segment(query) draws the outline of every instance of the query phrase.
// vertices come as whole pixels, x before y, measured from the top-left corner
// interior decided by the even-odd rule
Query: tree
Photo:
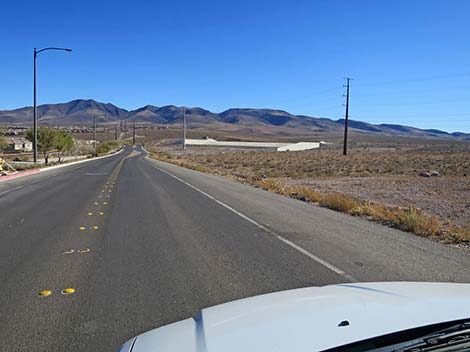
[[[74,141],[70,133],[66,131],[56,131],[57,135],[56,136],[56,142],[55,149],[57,149],[58,153],[59,163],[61,163],[62,159],[62,157],[65,157],[67,153],[68,152],[72,150],[74,146]]]
[[[5,139],[2,131],[0,131],[0,151],[1,151],[7,148],[8,145]]]
[[[45,161],[46,166],[48,163],[50,152],[54,150],[57,144],[58,131],[52,128],[46,127],[40,127],[37,131],[37,146],[38,152],[43,154]],[[33,130],[31,129],[27,131],[26,136],[28,140],[33,141]]]

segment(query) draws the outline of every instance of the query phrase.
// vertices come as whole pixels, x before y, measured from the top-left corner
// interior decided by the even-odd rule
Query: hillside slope
[[[299,115],[294,115],[282,110],[243,108],[232,108],[220,113],[215,113],[199,107],[186,108],[187,123],[189,128],[235,132],[242,134],[255,134],[259,133],[284,136],[317,133],[340,133],[344,127],[344,119],[336,120]],[[128,121],[135,120],[140,123],[154,124],[171,126],[182,124],[184,108],[170,105],[160,107],[149,105],[130,111],[109,103],[103,103],[88,99],[78,99],[66,103],[38,105],[38,116],[40,124],[65,126],[78,125],[91,125],[95,116],[100,124],[115,123],[121,120]],[[433,129],[420,129],[408,126],[389,124],[372,124],[360,121],[350,120],[349,125],[352,131],[368,134],[406,137],[446,139],[470,141],[470,134],[461,132],[449,133]],[[0,125],[30,125],[32,120],[32,107],[25,107],[20,109],[0,111]]]

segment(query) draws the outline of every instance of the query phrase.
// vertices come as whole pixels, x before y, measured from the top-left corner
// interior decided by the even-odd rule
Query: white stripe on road
[[[175,175],[170,173],[151,162],[151,165],[169,176],[177,180],[200,193],[244,219],[254,225],[266,232],[272,235],[287,245],[310,258],[319,264],[323,266],[348,280],[353,282],[357,281],[355,278],[332,264],[324,260],[310,252],[302,247],[287,239],[240,212],[209,194],[200,189]]]

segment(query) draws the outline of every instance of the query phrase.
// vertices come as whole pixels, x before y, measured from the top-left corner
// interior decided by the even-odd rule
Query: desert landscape
[[[40,124],[70,132],[78,145],[88,145],[79,153],[93,153],[94,137],[106,151],[118,145],[135,143],[144,145],[157,159],[199,171],[222,175],[258,187],[294,198],[369,219],[419,235],[462,246],[470,241],[470,134],[458,132],[451,133],[432,129],[421,129],[408,126],[385,124],[372,124],[354,120],[349,121],[349,151],[347,156],[342,155],[344,120],[290,114],[286,111],[270,109],[233,108],[217,113],[198,107],[187,108],[170,105],[160,107],[149,105],[130,111],[109,103],[80,99],[66,103],[40,105],[38,111]],[[182,147],[184,118],[187,124],[187,137],[195,140],[214,139],[218,141],[295,143],[300,142],[324,142],[321,148],[294,152],[277,152],[271,148],[246,148],[203,146],[190,146],[184,151]],[[0,111],[0,120],[6,126],[26,126],[32,108]],[[21,155],[7,154],[3,157],[10,162],[20,157],[27,159],[31,155],[26,153]],[[96,122],[96,136],[92,131]]]
[[[167,145],[149,146],[155,158],[200,171],[223,175],[268,190],[374,220],[418,234],[446,242],[462,244],[470,240],[470,148],[468,143],[455,143],[420,140],[381,141],[372,139],[368,142],[352,142],[348,156],[342,156],[341,145],[337,137],[334,143],[325,148],[314,150],[294,152],[275,152],[263,150],[239,150],[215,148],[193,147],[183,153],[181,146]]]

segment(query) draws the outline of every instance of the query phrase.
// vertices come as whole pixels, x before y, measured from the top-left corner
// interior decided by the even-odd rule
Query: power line
[[[446,79],[460,77],[470,77],[470,72],[458,72],[460,73],[445,74],[423,77],[419,77],[407,79],[394,80],[388,81],[383,81],[376,83],[369,83],[355,85],[358,87],[377,86],[405,83],[414,82],[419,82]]]

